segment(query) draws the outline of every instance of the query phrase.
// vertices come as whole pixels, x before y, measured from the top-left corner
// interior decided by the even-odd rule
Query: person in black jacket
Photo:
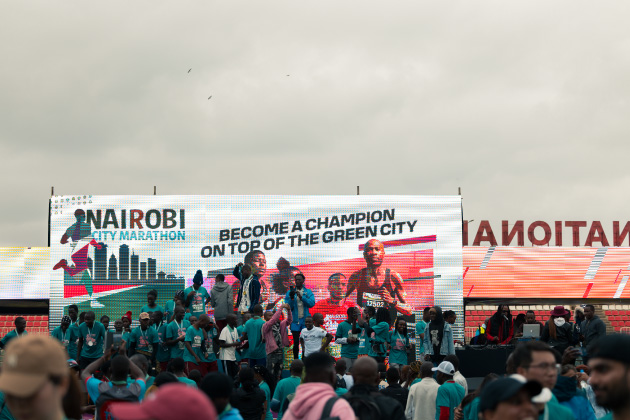
[[[264,391],[260,388],[255,380],[254,374],[254,370],[248,367],[242,367],[238,375],[239,382],[241,386],[233,391],[230,401],[231,406],[238,409],[244,420],[261,420],[263,413],[267,413],[267,403]]]
[[[378,366],[377,361],[370,357],[363,357],[358,359],[352,368],[352,373],[354,384],[350,391],[341,397],[347,400],[355,411],[356,416],[363,419],[364,415],[358,410],[363,409],[369,410],[372,418],[378,418],[382,420],[405,420],[404,410],[400,403],[396,400],[383,394],[379,393],[377,385],[379,381]]]
[[[387,379],[388,387],[381,390],[380,389],[380,393],[384,395],[392,398],[398,401],[404,409],[406,407],[409,391],[407,388],[403,388],[400,384],[400,375],[398,369],[394,368],[389,368],[387,371]]]
[[[561,353],[562,355],[566,348],[573,344],[573,333],[571,324],[566,321],[566,316],[570,313],[562,306],[556,306],[550,314],[550,317],[543,329],[541,336],[541,341],[548,343],[550,347],[554,348]]]

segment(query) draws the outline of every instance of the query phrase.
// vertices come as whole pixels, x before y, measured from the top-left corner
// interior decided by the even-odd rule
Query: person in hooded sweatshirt
[[[580,394],[578,390],[578,374],[574,365],[562,365],[561,375],[557,376],[557,381],[552,391],[560,404],[570,409],[577,420],[595,420],[596,418],[593,408],[586,397]]]
[[[234,390],[230,398],[230,404],[239,411],[244,420],[262,420],[263,414],[267,412],[267,400],[264,391],[260,388],[258,383],[255,379],[254,369],[247,367],[242,367],[239,373],[238,378],[240,383],[240,387]]]
[[[425,330],[424,338],[425,360],[430,360],[436,365],[442,362],[446,356],[455,353],[452,327],[444,320],[441,307],[435,306],[430,309],[429,314],[430,321]]]
[[[310,355],[303,360],[305,369],[304,383],[298,386],[296,390],[295,396],[289,405],[283,416],[283,420],[318,420],[322,418],[322,413],[329,400],[337,397],[336,393],[333,387],[337,379],[334,367],[334,359],[328,353],[322,352],[317,352]],[[348,402],[343,399],[337,399],[332,406],[329,417],[343,419],[354,419],[355,415],[353,410]]]
[[[227,315],[234,313],[233,287],[225,282],[225,278],[223,274],[218,274],[215,278],[215,284],[211,290],[210,303],[214,310],[214,316],[217,329],[219,334],[220,334],[222,330],[227,324]]]

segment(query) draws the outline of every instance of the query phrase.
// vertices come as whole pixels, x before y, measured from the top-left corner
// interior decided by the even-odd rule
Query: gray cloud
[[[594,4],[586,2],[416,2],[267,2],[146,2],[70,3],[22,2],[3,5],[0,20],[2,66],[0,70],[0,174],[3,178],[0,231],[0,246],[46,245],[47,202],[51,184],[62,194],[151,194],[155,184],[160,194],[353,194],[358,184],[366,194],[453,194],[463,187],[465,216],[472,219],[576,219],[623,220],[627,174],[622,160],[628,152],[628,99],[630,92],[630,39],[627,28],[628,3]]]

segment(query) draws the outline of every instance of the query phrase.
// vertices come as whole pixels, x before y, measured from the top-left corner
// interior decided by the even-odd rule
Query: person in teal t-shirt
[[[373,358],[379,363],[383,363],[386,356],[386,345],[389,340],[389,333],[391,322],[390,313],[387,308],[381,307],[376,311],[376,324],[372,327],[372,332],[370,336],[370,341],[368,345],[368,355]]]
[[[137,352],[147,357],[151,362],[151,364],[155,365],[156,356],[159,342],[159,337],[155,328],[149,326],[150,320],[150,316],[147,312],[140,313],[140,326],[133,329],[129,337],[129,354],[132,355]]]
[[[184,341],[185,341],[187,328],[191,326],[190,322],[184,319],[184,309],[181,305],[174,308],[174,320],[167,325],[166,332],[166,344],[170,349],[170,355],[171,359],[179,358],[183,358],[185,349]]]
[[[359,350],[359,336],[362,332],[362,328],[357,324],[357,320],[359,312],[359,308],[347,308],[347,320],[344,321],[338,324],[337,330],[335,335],[336,339],[335,343],[341,345],[340,357],[345,360],[347,368],[350,368],[357,359]]]
[[[287,397],[291,394],[295,393],[297,388],[300,384],[304,366],[303,362],[299,359],[292,361],[289,369],[291,376],[288,378],[283,379],[278,382],[273,395],[270,406],[272,410],[278,413],[277,420],[281,420],[288,405]]]
[[[56,328],[52,331],[51,336],[59,341],[64,347],[67,351],[70,343],[76,339],[71,328],[70,329],[71,320],[69,316],[63,316],[61,322],[60,326]]]
[[[167,324],[171,322],[174,318],[174,311],[175,307],[179,306],[183,306],[184,302],[184,290],[178,290],[175,294],[172,300],[168,300],[164,306],[164,310],[163,319]]]
[[[266,399],[267,403],[267,410],[265,416],[265,420],[273,420],[273,416],[271,412],[271,398],[273,390],[275,386],[275,379],[274,377],[265,366],[259,365],[254,366],[254,378],[258,383],[260,388],[265,394]]]
[[[164,308],[156,303],[157,298],[158,294],[154,288],[147,293],[147,305],[145,305],[141,308],[140,313],[144,312],[149,313],[157,311],[164,313]]]
[[[218,366],[216,362],[216,357],[212,349],[212,341],[214,338],[214,331],[208,334],[206,330],[210,325],[210,320],[207,314],[201,314],[195,324],[187,329],[184,343],[186,347],[183,359],[186,363],[186,368],[189,374],[193,370],[199,370],[203,378],[209,371],[214,371],[218,370]]]
[[[430,319],[429,317],[430,307],[425,307],[423,311],[422,319],[416,323],[415,327],[415,331],[417,351],[420,357],[419,360],[424,360],[424,355],[425,351],[424,346],[424,335],[427,324]]]
[[[408,358],[407,355],[407,350],[410,345],[407,330],[407,325],[405,319],[397,319],[394,331],[390,331],[389,340],[390,347],[389,362],[390,367],[400,370],[405,365],[407,365]]]
[[[375,315],[375,310],[373,306],[369,306],[364,308],[363,313],[363,318],[359,320],[362,330],[359,336],[359,340],[358,355],[367,355],[370,343],[368,331],[368,327],[372,327],[376,324]]]
[[[207,290],[202,286],[203,282],[203,276],[200,269],[197,271],[193,279],[193,286],[189,287],[184,290],[184,295],[185,299],[184,306],[189,310],[192,315],[199,317],[199,315],[206,313],[205,305],[210,301],[210,296]]]
[[[103,356],[104,352],[104,343],[106,332],[104,327],[100,322],[96,322],[94,312],[88,311],[85,315],[84,321],[79,327],[79,342],[77,348],[77,352],[79,356],[79,365],[82,370],[97,359]]]
[[[253,367],[257,365],[266,365],[266,348],[265,344],[262,340],[262,327],[265,322],[262,318],[263,312],[262,306],[258,304],[254,306],[254,317],[245,323],[245,330],[244,334],[249,343],[249,350],[248,354],[250,361],[250,367]]]
[[[436,379],[440,385],[436,399],[436,420],[440,420],[445,419],[454,420],[455,410],[459,405],[465,396],[465,392],[464,388],[453,380],[453,375],[456,373],[453,364],[447,361],[442,361],[438,367],[435,367],[431,370],[438,373]]]
[[[15,329],[7,333],[0,341],[0,349],[5,347],[10,341],[16,338],[26,335],[27,333],[25,329],[26,327],[26,320],[22,317],[17,317],[14,321]]]
[[[241,343],[247,339],[243,337],[245,329],[245,325],[252,317],[251,313],[247,312],[242,316],[243,324],[237,327],[237,332],[238,332]],[[236,361],[239,362],[242,360],[247,360],[249,357],[249,347],[240,350],[239,351],[237,347],[236,356]]]
[[[162,319],[162,312],[158,311],[150,313],[153,321],[153,328],[157,331],[158,337],[158,344],[157,349],[156,360],[160,368],[160,372],[166,371],[168,363],[170,359],[170,348],[167,346],[166,341],[167,340],[166,335],[167,324]]]

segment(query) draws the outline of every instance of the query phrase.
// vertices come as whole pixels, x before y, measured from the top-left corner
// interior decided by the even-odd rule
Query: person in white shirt
[[[406,420],[435,420],[436,416],[436,402],[439,385],[433,377],[433,373],[432,369],[434,365],[427,361],[422,364],[420,369],[421,381],[410,387],[405,413]]]
[[[322,344],[322,340],[327,334],[325,330],[319,327],[314,327],[313,318],[308,316],[305,320],[305,327],[300,334],[300,342],[302,349],[302,359],[313,353],[325,350]]]
[[[449,355],[444,358],[444,360],[452,363],[456,371],[453,377],[453,379],[455,382],[463,387],[465,391],[464,395],[468,395],[468,388],[467,381],[463,375],[459,371],[459,358],[455,355]]]
[[[222,364],[224,372],[234,379],[238,372],[238,367],[236,359],[236,347],[240,344],[239,335],[237,328],[237,316],[234,314],[228,314],[226,317],[227,326],[220,331],[219,342],[220,349],[219,354],[219,358]]]

